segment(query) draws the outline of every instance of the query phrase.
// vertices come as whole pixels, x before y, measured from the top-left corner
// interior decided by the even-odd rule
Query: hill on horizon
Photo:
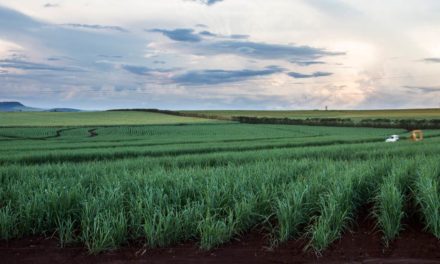
[[[37,111],[41,110],[37,108],[28,107],[17,101],[6,101],[4,102],[0,102],[0,111],[7,112],[16,112],[33,111]]]
[[[83,110],[71,108],[54,108],[46,110],[46,112],[82,112]]]
[[[45,109],[37,108],[26,106],[20,102],[16,101],[3,101],[5,102],[0,102],[0,112],[81,112],[83,111],[79,109],[69,108],[57,108]]]

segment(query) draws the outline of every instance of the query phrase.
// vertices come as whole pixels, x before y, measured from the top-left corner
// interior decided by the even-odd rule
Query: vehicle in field
[[[400,140],[398,139],[400,139],[398,135],[392,135],[386,139],[385,142],[389,143],[390,142],[396,142]]]
[[[414,130],[411,133],[411,137],[409,138],[413,141],[422,141],[424,137],[423,136],[423,132],[420,130]]]

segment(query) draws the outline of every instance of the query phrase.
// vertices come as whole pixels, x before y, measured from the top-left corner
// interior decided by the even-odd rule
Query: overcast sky
[[[132,108],[138,107],[172,109],[322,109],[327,106],[331,109],[352,109],[440,107],[440,1],[434,0],[216,0],[53,0],[0,0],[0,101],[17,100],[34,107],[73,107],[87,109]]]

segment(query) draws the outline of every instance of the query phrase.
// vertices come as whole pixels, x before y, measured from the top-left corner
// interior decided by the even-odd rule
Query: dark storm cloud
[[[440,58],[427,58],[423,59],[423,61],[431,63],[440,63]]]
[[[294,72],[289,72],[288,75],[294,78],[300,79],[305,78],[310,78],[323,77],[332,75],[332,73],[326,72],[315,72],[311,74],[305,74]]]
[[[429,93],[440,92],[440,86],[402,86],[405,88],[411,91],[415,91],[420,92],[425,94]]]
[[[180,75],[175,76],[172,80],[176,83],[183,85],[212,85],[224,83],[235,82],[250,79],[254,77],[271,75],[273,74],[282,72],[282,69],[277,67],[269,67],[262,70],[201,70],[189,71]]]
[[[198,34],[194,33],[194,29],[188,29],[183,28],[179,29],[171,30],[157,29],[149,30],[149,32],[154,32],[161,33],[172,40],[186,42],[198,42],[202,40],[202,39]]]
[[[125,33],[129,31],[119,26],[98,25],[94,24],[93,25],[89,24],[84,24],[71,23],[67,24],[62,24],[62,26],[66,26],[76,28],[90,29],[97,30],[108,30],[122,32],[124,32]]]

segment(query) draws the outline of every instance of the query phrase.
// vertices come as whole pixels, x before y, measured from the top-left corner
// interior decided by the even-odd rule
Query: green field
[[[9,126],[86,126],[123,125],[140,125],[153,124],[196,123],[213,122],[213,121],[200,118],[184,117],[175,116],[149,112],[122,111],[112,112],[103,111],[101,112],[85,112],[73,113],[51,112],[0,112],[0,127]]]
[[[440,130],[425,130],[426,140],[417,143],[404,139],[396,143],[383,143],[389,134],[409,135],[406,130],[398,129],[355,128],[281,125],[259,125],[206,121],[147,113],[103,112],[66,114],[14,113],[18,118],[8,117],[6,125],[38,125],[39,127],[0,127],[0,240],[39,235],[58,238],[60,246],[83,244],[92,254],[130,244],[146,244],[149,248],[164,247],[187,241],[195,241],[203,249],[211,249],[249,232],[254,228],[265,230],[273,246],[302,237],[309,241],[309,250],[322,252],[352,226],[364,208],[371,208],[369,214],[377,224],[377,229],[370,232],[381,232],[386,247],[399,235],[407,218],[416,216],[428,232],[440,238],[440,198],[439,194],[440,168]],[[178,123],[197,122],[184,125],[172,124],[173,120]]]
[[[275,111],[258,111],[236,110],[217,110],[208,111],[210,110],[202,111],[181,111],[184,113],[196,113],[209,115],[226,117],[241,116],[262,117],[285,118],[301,119],[310,118],[349,118],[354,120],[382,118],[395,119],[425,119],[440,118],[440,108],[436,109],[414,109],[392,110],[333,110],[325,111],[321,110]]]

